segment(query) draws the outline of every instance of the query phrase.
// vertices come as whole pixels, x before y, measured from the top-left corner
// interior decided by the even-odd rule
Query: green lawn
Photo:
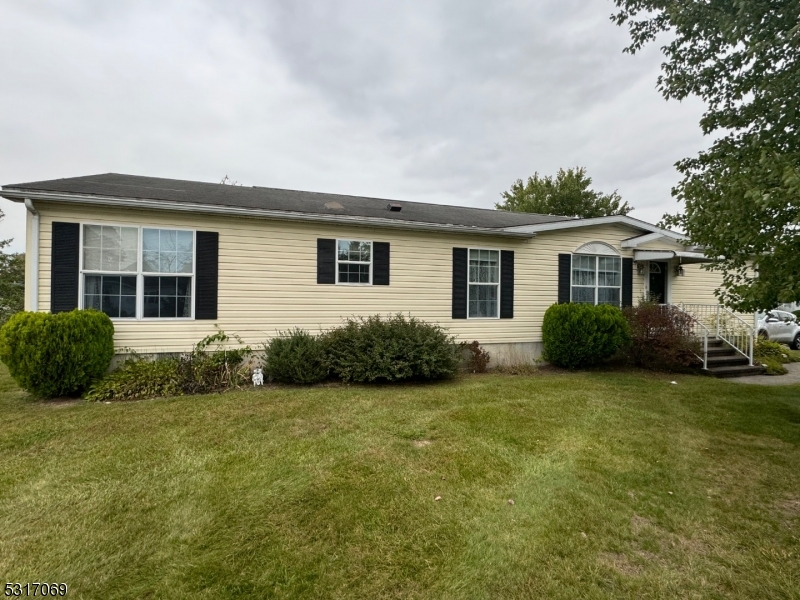
[[[0,373],[0,567],[2,581],[66,582],[73,598],[272,597],[299,598],[800,598],[800,387],[755,387],[700,377],[629,373],[543,373],[529,377],[485,375],[432,386],[352,387],[278,389],[119,404],[33,402],[14,386],[4,369]]]

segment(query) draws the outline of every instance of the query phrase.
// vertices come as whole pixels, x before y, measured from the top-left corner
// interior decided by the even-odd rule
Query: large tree
[[[667,223],[684,230],[692,242],[706,247],[706,253],[720,259],[709,268],[723,272],[724,285],[719,293],[724,303],[741,310],[752,310],[800,300],[800,91],[800,2],[796,0],[614,0],[619,10],[611,19],[619,25],[627,25],[633,43],[625,50],[633,54],[665,32],[666,42],[662,49],[666,59],[657,86],[666,99],[702,98],[707,108],[700,121],[703,133],[715,139],[708,150],[676,163],[683,177],[672,193],[684,206],[683,214],[665,216]]]
[[[496,204],[496,208],[502,210],[587,218],[614,215],[625,215],[633,209],[626,202],[622,204],[620,195],[615,191],[607,195],[591,189],[592,179],[586,175],[585,168],[577,167],[573,169],[560,169],[555,177],[549,176],[540,176],[537,172],[525,182],[518,180],[512,185],[510,190],[502,193],[503,203]]]
[[[8,254],[2,251],[12,240],[0,240],[0,324],[5,323],[11,315],[23,309],[24,301],[24,279],[25,263],[24,254]],[[0,209],[0,222],[4,217],[4,213]]]

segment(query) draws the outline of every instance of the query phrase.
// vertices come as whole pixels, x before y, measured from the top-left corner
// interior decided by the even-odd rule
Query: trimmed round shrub
[[[302,384],[311,384],[324,380],[328,374],[328,369],[325,363],[324,349],[319,339],[304,330],[297,328],[272,339],[265,347],[265,370],[270,378],[281,383]]]
[[[377,315],[366,318],[348,319],[342,327],[327,332],[322,338],[326,359],[330,372],[345,382],[396,382],[406,380],[434,380],[449,377],[455,374],[458,368],[460,347],[442,327],[399,314],[386,318]]]
[[[27,312],[17,313],[0,329],[0,360],[8,366],[11,375],[22,388],[37,396],[46,398],[80,394],[95,380],[105,375],[114,354],[114,327],[108,316],[101,312],[93,310],[76,310],[57,314]]]
[[[553,364],[571,369],[575,369],[596,364],[611,357],[626,344],[629,337],[629,328],[621,310],[616,307],[608,305],[570,304],[554,304],[545,312],[542,329],[544,348],[543,358]]]

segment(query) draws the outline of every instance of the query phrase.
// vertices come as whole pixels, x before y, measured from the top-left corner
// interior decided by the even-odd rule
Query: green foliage
[[[272,339],[265,347],[265,366],[266,374],[272,379],[281,383],[300,384],[312,384],[324,380],[328,374],[328,368],[326,364],[323,345],[319,339],[305,331],[297,328]]]
[[[252,354],[251,347],[241,346],[242,340],[234,334],[233,339],[240,346],[232,349],[225,346],[232,340],[223,330],[208,336],[196,344],[191,352],[180,357],[178,367],[184,394],[197,394],[221,391],[239,387],[248,381],[249,367],[244,363]]]
[[[434,380],[449,377],[456,373],[458,365],[459,346],[441,327],[398,314],[384,319],[378,315],[366,318],[348,319],[344,326],[327,332],[321,339],[324,345],[327,365],[331,373],[346,382],[394,382],[408,380]]]
[[[788,373],[788,371],[784,366],[783,362],[773,357],[758,358],[756,362],[766,367],[766,375],[783,375]]]
[[[485,373],[490,360],[490,355],[486,350],[482,348],[477,340],[476,340],[468,344],[464,344],[464,348],[468,351],[467,368],[468,371],[474,373]]]
[[[715,141],[696,157],[684,159],[676,165],[684,177],[672,193],[685,204],[682,214],[664,217],[668,225],[684,229],[692,243],[703,245],[708,256],[723,257],[709,268],[723,274],[723,287],[717,292],[725,303],[738,310],[749,311],[800,300],[800,156],[800,96],[797,92],[800,75],[800,29],[800,3],[795,0],[724,0],[713,2],[675,2],[671,0],[614,0],[620,10],[612,19],[619,25],[627,24],[633,41],[626,50],[633,54],[665,32],[669,32],[668,42],[662,48],[666,58],[657,84],[666,99],[701,98],[708,106],[700,122],[703,133]]]
[[[103,313],[92,310],[76,310],[57,314],[25,312],[16,313],[0,330],[0,359],[7,365],[12,376],[23,389],[41,397],[56,397],[80,393],[94,380],[104,375],[114,354],[113,336],[114,328],[110,319]]]
[[[224,347],[231,339],[224,331],[218,331],[197,343],[191,352],[185,355],[148,360],[135,356],[127,361],[118,369],[94,383],[84,397],[91,401],[132,400],[159,397],[217,392],[240,387],[248,381],[249,369],[245,361],[252,353],[249,347],[228,348]],[[241,345],[241,340],[234,335],[234,340]]]
[[[700,344],[692,335],[692,317],[674,307],[650,302],[642,302],[634,307],[626,307],[623,312],[630,329],[630,343],[625,350],[630,362],[639,367],[660,370],[681,370],[698,364],[698,356],[701,351]]]
[[[800,310],[795,310],[797,311],[793,311],[793,313],[800,321]]]
[[[0,253],[0,326],[4,323],[14,314],[23,310],[24,304],[25,255],[21,253],[13,254]]]
[[[593,365],[611,357],[626,344],[629,338],[629,328],[621,310],[616,307],[608,305],[570,304],[554,304],[545,312],[542,329],[542,335],[544,346],[544,359],[556,365],[572,369]]]
[[[625,215],[633,209],[626,202],[621,204],[621,198],[616,191],[606,194],[589,189],[593,179],[586,176],[585,168],[577,167],[573,169],[560,169],[555,177],[548,176],[540,177],[537,172],[525,182],[520,179],[513,184],[510,190],[502,193],[504,202],[495,206],[500,210],[568,216],[586,218],[614,215]]]
[[[93,384],[89,390],[83,397],[90,401],[116,401],[133,400],[158,397],[178,396],[183,394],[183,383],[177,358],[160,359],[153,361],[134,358],[127,361],[119,368]]]

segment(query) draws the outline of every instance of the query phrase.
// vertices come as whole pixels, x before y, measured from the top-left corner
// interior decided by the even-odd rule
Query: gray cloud
[[[618,190],[637,210],[634,215],[650,221],[677,207],[668,190],[678,180],[672,164],[706,145],[696,124],[702,108],[698,103],[665,103],[654,87],[661,59],[655,47],[634,57],[622,54],[627,34],[609,21],[611,2],[568,0],[479,2],[475,0],[380,3],[352,0],[329,3],[306,0],[229,3],[180,0],[128,3],[28,0],[24,3],[0,2],[0,76],[6,84],[0,98],[0,181],[7,183],[111,171],[213,181],[225,174],[249,184],[490,207],[515,179],[577,165],[586,166],[599,190]],[[0,226],[0,238],[16,236],[19,250],[23,210],[4,202],[7,218]]]

